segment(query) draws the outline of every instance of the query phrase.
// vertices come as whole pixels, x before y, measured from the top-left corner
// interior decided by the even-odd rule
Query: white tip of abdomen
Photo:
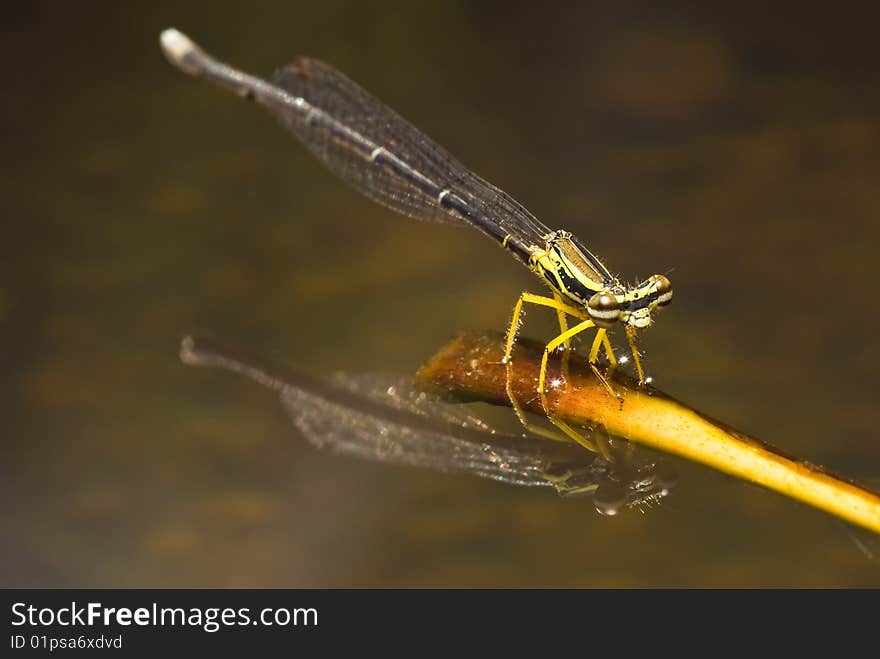
[[[161,32],[160,37],[160,44],[164,53],[171,63],[188,73],[194,74],[198,72],[197,68],[186,63],[185,59],[189,55],[198,51],[199,49],[191,39],[181,32],[174,28],[170,28]]]

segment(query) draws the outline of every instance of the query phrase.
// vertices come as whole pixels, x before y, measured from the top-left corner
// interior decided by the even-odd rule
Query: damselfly
[[[551,488],[563,496],[592,495],[595,508],[604,515],[614,515],[626,507],[647,508],[667,495],[677,479],[670,467],[661,461],[636,461],[632,455],[611,462],[594,453],[588,453],[569,443],[524,440],[520,437],[495,431],[481,416],[463,406],[445,402],[415,389],[410,383],[372,375],[350,375],[339,373],[328,379],[315,378],[203,337],[186,337],[181,343],[180,357],[186,364],[219,367],[250,378],[277,392],[297,429],[317,448],[379,462],[430,468],[436,471],[466,473],[519,486]]]
[[[179,31],[170,28],[161,34],[161,44],[168,59],[183,72],[209,80],[265,107],[332,171],[369,197],[401,213],[419,220],[467,224],[481,231],[505,248],[549,287],[553,296],[542,296],[524,292],[517,300],[507,334],[504,362],[508,364],[508,396],[523,426],[543,436],[556,436],[529,422],[510,385],[511,362],[523,307],[527,303],[550,308],[556,311],[560,333],[546,344],[536,390],[548,419],[575,441],[594,451],[597,445],[552,413],[546,393],[547,358],[556,349],[565,349],[564,360],[568,359],[571,338],[588,329],[597,328],[588,357],[591,368],[611,395],[616,395],[598,366],[600,349],[606,354],[611,369],[618,364],[606,330],[619,323],[624,326],[640,382],[645,378],[635,342],[635,331],[651,325],[654,310],[672,301],[672,285],[664,275],[654,275],[636,286],[626,286],[570,232],[549,229],[509,195],[477,176],[407,121],[332,67],[318,60],[302,58],[276,72],[272,82],[244,73],[210,56]],[[578,321],[569,327],[568,316]]]

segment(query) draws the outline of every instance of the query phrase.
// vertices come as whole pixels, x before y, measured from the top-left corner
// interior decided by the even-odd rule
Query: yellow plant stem
[[[545,378],[558,386],[548,386],[546,402],[555,417],[571,425],[593,428],[600,427],[612,435],[702,464],[743,480],[758,484],[880,534],[880,496],[806,461],[795,458],[707,416],[649,386],[642,385],[617,372],[610,375],[617,392],[623,396],[622,405],[592,372],[585,361],[573,359],[565,374],[556,364]],[[507,387],[508,369],[502,359],[505,353],[504,338],[500,334],[474,332],[460,334],[443,347],[416,375],[416,386],[463,401],[480,401],[510,406]],[[510,387],[524,409],[539,415],[545,415],[543,402],[534,394],[541,369],[543,345],[521,339],[517,345]]]

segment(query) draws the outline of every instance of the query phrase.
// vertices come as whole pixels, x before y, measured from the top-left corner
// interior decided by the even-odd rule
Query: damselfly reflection
[[[523,292],[516,302],[508,329],[504,360],[510,377],[515,342],[525,303],[555,310],[560,333],[547,343],[536,390],[547,418],[570,439],[593,451],[601,448],[552,412],[547,397],[547,355],[562,348],[566,365],[572,338],[587,330],[596,329],[588,357],[590,368],[611,396],[619,396],[599,367],[599,350],[604,350],[612,370],[618,363],[606,332],[618,324],[624,327],[640,383],[646,381],[635,342],[635,331],[652,325],[654,312],[672,301],[672,284],[664,275],[656,274],[636,285],[624,285],[572,232],[551,229],[510,196],[467,168],[421,131],[334,68],[318,60],[302,57],[277,72],[271,82],[240,71],[210,56],[179,31],[170,28],[161,33],[161,45],[170,62],[187,74],[202,77],[265,107],[333,172],[370,198],[414,219],[472,226],[502,246],[550,288],[552,297]],[[556,438],[557,434],[530,423],[508,380],[507,395],[520,421],[531,432]],[[479,272],[479,264],[464,264],[465,268]],[[569,328],[569,318],[577,322]]]
[[[459,472],[521,486],[552,488],[562,496],[592,495],[596,509],[604,515],[615,515],[624,507],[648,508],[667,495],[676,478],[668,466],[660,462],[618,460],[611,464],[597,453],[587,453],[572,444],[496,432],[484,421],[464,407],[441,401],[404,383],[376,376],[339,375],[327,380],[314,378],[277,365],[267,365],[258,359],[208,339],[188,337],[182,341],[180,356],[185,363],[220,367],[248,377],[276,391],[295,426],[315,447],[380,462],[429,468],[443,472]]]

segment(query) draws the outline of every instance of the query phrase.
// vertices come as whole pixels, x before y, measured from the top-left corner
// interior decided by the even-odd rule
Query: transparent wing
[[[491,218],[509,232],[539,244],[550,230],[512,197],[472,172],[426,135],[383,103],[331,66],[318,60],[303,57],[276,72],[272,81],[295,98],[301,98],[377,146],[384,148],[441,189],[448,189],[461,196],[476,213]],[[330,130],[322,130],[318,122],[310,122],[299,112],[276,106],[275,112],[284,124],[321,160],[334,172],[369,197],[401,213],[420,220],[461,223],[461,219],[442,208],[436,196],[428,194],[391,170],[377,167],[354,151],[349,142],[339,138]]]
[[[254,357],[206,339],[187,337],[181,345],[181,359],[188,364],[218,366],[241,374],[277,391],[293,423],[312,444],[321,449],[375,461],[428,468],[444,472],[462,472],[519,486],[549,487],[566,496],[594,493],[602,486],[606,493],[614,492],[613,500],[602,511],[611,514],[622,506],[639,505],[661,499],[668,489],[668,479],[662,484],[655,476],[654,465],[628,471],[625,481],[620,479],[612,466],[600,456],[573,445],[499,433],[461,406],[445,403],[414,389],[407,383],[373,375],[337,375],[330,381],[312,378],[277,365],[267,366]]]
[[[352,392],[378,402],[388,409],[380,411],[373,407],[356,406],[294,387],[285,387],[280,397],[295,425],[316,446],[336,452],[389,463],[423,467],[445,472],[463,472],[522,486],[558,487],[547,474],[548,457],[528,446],[528,440],[496,435],[483,423],[475,424],[464,415],[452,411],[449,406],[411,389],[404,383],[393,382],[377,377],[355,377],[339,374],[334,381]]]
[[[301,58],[278,71],[271,82],[243,72],[210,56],[179,31],[170,28],[162,33],[161,42],[167,58],[184,72],[207,79],[266,107],[330,169],[367,196],[405,215],[422,220],[470,224],[514,250],[520,259],[528,257],[530,245],[542,245],[550,230],[510,196],[473,173],[432,140],[395,112],[329,65],[314,59]]]
[[[331,381],[317,380],[277,365],[267,366],[254,357],[207,339],[187,337],[181,345],[181,359],[188,364],[218,366],[244,375],[277,391],[294,424],[312,444],[322,449],[382,462],[424,467],[446,472],[464,472],[517,485],[552,487],[563,493],[589,486],[609,468],[601,457],[572,446],[539,443],[526,438],[496,433],[486,423],[451,404],[441,402],[402,383],[378,376],[356,376],[337,374]],[[558,477],[562,465],[567,479]]]

